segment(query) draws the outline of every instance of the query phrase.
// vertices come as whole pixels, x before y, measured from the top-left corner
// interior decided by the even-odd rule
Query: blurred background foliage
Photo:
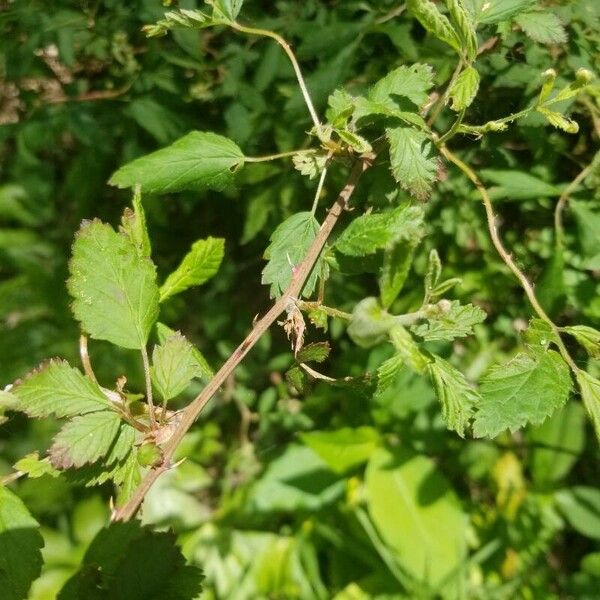
[[[174,529],[187,559],[205,570],[204,599],[337,599],[461,597],[466,598],[597,598],[600,587],[600,476],[598,444],[576,400],[540,426],[490,441],[463,440],[445,429],[429,383],[404,371],[383,395],[317,382],[300,394],[283,376],[293,360],[282,330],[274,330],[261,340],[185,439],[178,454],[188,460],[161,478],[146,500],[143,521]],[[0,385],[11,383],[50,355],[78,362],[78,333],[64,285],[72,238],[81,220],[96,217],[115,224],[130,196],[105,184],[112,172],[125,162],[172,142],[191,129],[216,131],[235,140],[249,156],[303,147],[311,125],[288,62],[274,42],[215,30],[180,30],[165,38],[147,40],[140,28],[159,19],[166,10],[159,0],[1,1],[0,9]],[[484,139],[454,138],[452,148],[479,168],[497,203],[505,239],[558,323],[600,325],[600,193],[598,172],[585,179],[566,214],[566,248],[558,255],[553,242],[553,208],[563,188],[594,158],[600,127],[597,88],[566,108],[581,127],[577,135],[565,135],[534,115]],[[186,334],[217,367],[245,335],[254,316],[268,307],[268,290],[260,284],[264,250],[275,227],[290,214],[311,207],[313,186],[287,163],[269,163],[243,172],[238,190],[143,198],[159,274],[169,273],[194,240],[211,235],[226,238],[226,254],[218,277],[199,291],[189,291],[166,303],[163,320]],[[432,64],[440,90],[452,74],[456,58],[393,0],[246,0],[241,21],[275,30],[290,40],[302,64],[317,108],[324,111],[328,95],[339,86],[358,92],[396,66],[418,61]],[[428,250],[438,248],[446,276],[462,278],[455,297],[484,307],[489,317],[472,338],[436,347],[475,381],[493,361],[513,355],[531,312],[520,288],[496,256],[487,235],[483,211],[468,180],[443,163],[434,197],[427,204],[427,236],[418,252],[399,310],[419,304]],[[468,113],[469,123],[481,123],[521,109],[537,94],[542,71],[552,67],[564,83],[582,66],[600,73],[600,6],[596,0],[541,2],[557,19],[566,41],[555,45],[533,40],[512,20],[480,30],[481,91]],[[75,570],[94,535],[106,523],[111,487],[87,489],[65,479],[45,477],[18,481],[13,488],[43,526],[45,570],[30,592],[31,600],[50,600]],[[334,350],[321,370],[336,378],[372,372],[392,353],[386,344],[369,350],[354,347],[339,322],[332,321],[327,332],[310,328],[307,341],[329,340]],[[45,450],[58,424],[14,415],[0,427],[0,471],[6,473],[26,453]],[[334,273],[327,287],[327,303],[350,312],[358,300],[377,293],[376,277],[369,273]],[[96,341],[90,349],[98,378],[111,383],[125,371],[133,382],[143,376],[137,355]],[[355,201],[358,206],[383,205],[397,190],[377,166],[366,175]],[[333,172],[323,194],[332,200],[344,173]],[[454,117],[444,109],[434,125],[443,132]],[[600,363],[590,359],[587,369],[598,375]],[[574,347],[580,367],[588,358]],[[196,2],[180,0],[179,7],[194,8]]]

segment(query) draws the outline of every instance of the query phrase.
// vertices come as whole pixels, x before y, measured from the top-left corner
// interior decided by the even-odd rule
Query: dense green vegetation
[[[295,0],[67,1],[0,1],[0,595],[1,599],[355,600],[409,598],[597,598],[600,587],[600,153],[600,6],[596,0]]]

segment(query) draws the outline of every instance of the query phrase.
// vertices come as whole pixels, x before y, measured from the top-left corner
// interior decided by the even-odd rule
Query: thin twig
[[[85,373],[90,380],[97,384],[98,382],[92,367],[91,364],[88,352],[88,339],[86,335],[82,334],[81,333],[80,338],[79,349],[81,362]]]
[[[560,331],[541,306],[535,294],[533,286],[522,271],[518,267],[505,247],[499,235],[496,217],[494,213],[492,202],[487,190],[473,169],[457,157],[446,146],[440,146],[441,153],[461,170],[471,181],[475,186],[480,194],[484,205],[489,232],[493,245],[501,258],[521,284],[533,309],[541,319],[547,323],[555,335],[556,343],[563,358],[576,375],[579,370],[569,353],[560,336]]]
[[[270,161],[295,155],[300,154],[307,154],[316,153],[318,149],[298,149],[300,150],[287,151],[279,153],[269,155],[254,157],[244,157],[244,161],[250,163],[256,163]]]
[[[325,166],[322,171],[319,180],[312,207],[311,209],[311,213],[314,217],[318,205],[319,199],[322,192],[325,180],[327,173],[327,167]]]
[[[236,22],[232,22],[231,27],[241,32],[253,35],[268,37],[276,41],[283,49],[287,55],[293,67],[300,88],[318,135],[321,138],[322,126],[313,104],[298,62],[294,54],[286,40],[281,36],[273,31],[262,29],[243,26]]]
[[[112,521],[127,521],[135,515],[146,494],[160,475],[170,468],[172,458],[177,447],[189,429],[196,420],[208,402],[251,349],[278,318],[287,308],[291,300],[300,296],[305,283],[342,212],[348,207],[348,203],[363,172],[372,165],[374,155],[362,156],[355,164],[344,187],[331,207],[305,257],[292,271],[292,278],[290,284],[284,293],[263,317],[256,322],[250,332],[199,394],[181,413],[180,423],[162,449],[164,459],[161,465],[148,472],[128,502],[113,513]]]

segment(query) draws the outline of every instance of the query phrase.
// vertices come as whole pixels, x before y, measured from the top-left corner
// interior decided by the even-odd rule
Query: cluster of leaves
[[[0,587],[7,598],[258,598],[350,598],[569,596],[593,598],[599,584],[600,491],[596,486],[600,424],[600,349],[598,159],[595,155],[600,119],[598,8],[593,0],[567,4],[517,0],[424,0],[333,3],[246,1],[222,0],[165,9],[156,0],[141,0],[134,9],[106,0],[76,11],[66,1],[55,11],[17,5],[2,11],[2,138],[0,204],[0,359],[2,420],[0,510]],[[124,505],[147,473],[163,463],[163,452],[188,405],[247,332],[254,316],[284,294],[318,235],[326,212],[356,161],[369,167],[305,282],[300,298],[288,298],[286,330],[293,337],[293,353],[279,330],[265,334],[181,443],[174,458],[187,460],[162,474],[143,502],[143,522],[178,533],[158,533],[135,522],[106,527],[109,503]],[[532,278],[541,307],[532,311],[517,277],[498,256],[487,229],[500,230],[518,268]],[[264,25],[290,39],[307,74],[306,87],[323,121],[315,123],[284,52]],[[498,218],[484,212],[478,195],[487,183]],[[124,211],[118,231],[109,224],[133,191],[133,206]],[[475,166],[480,180],[474,188],[468,165]]]

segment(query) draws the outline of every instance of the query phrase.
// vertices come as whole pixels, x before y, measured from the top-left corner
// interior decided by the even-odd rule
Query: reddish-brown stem
[[[374,156],[363,156],[355,164],[344,187],[339,194],[323,222],[315,239],[301,263],[294,267],[290,284],[283,294],[263,317],[256,322],[248,335],[230,356],[211,380],[195,399],[184,409],[178,426],[162,448],[164,460],[160,466],[149,471],[128,502],[113,512],[112,521],[126,521],[134,517],[149,490],[161,474],[170,468],[173,455],[184,436],[196,420],[208,402],[261,337],[288,307],[290,302],[296,301],[324,246],[340,216],[346,208],[361,175],[372,163]]]

